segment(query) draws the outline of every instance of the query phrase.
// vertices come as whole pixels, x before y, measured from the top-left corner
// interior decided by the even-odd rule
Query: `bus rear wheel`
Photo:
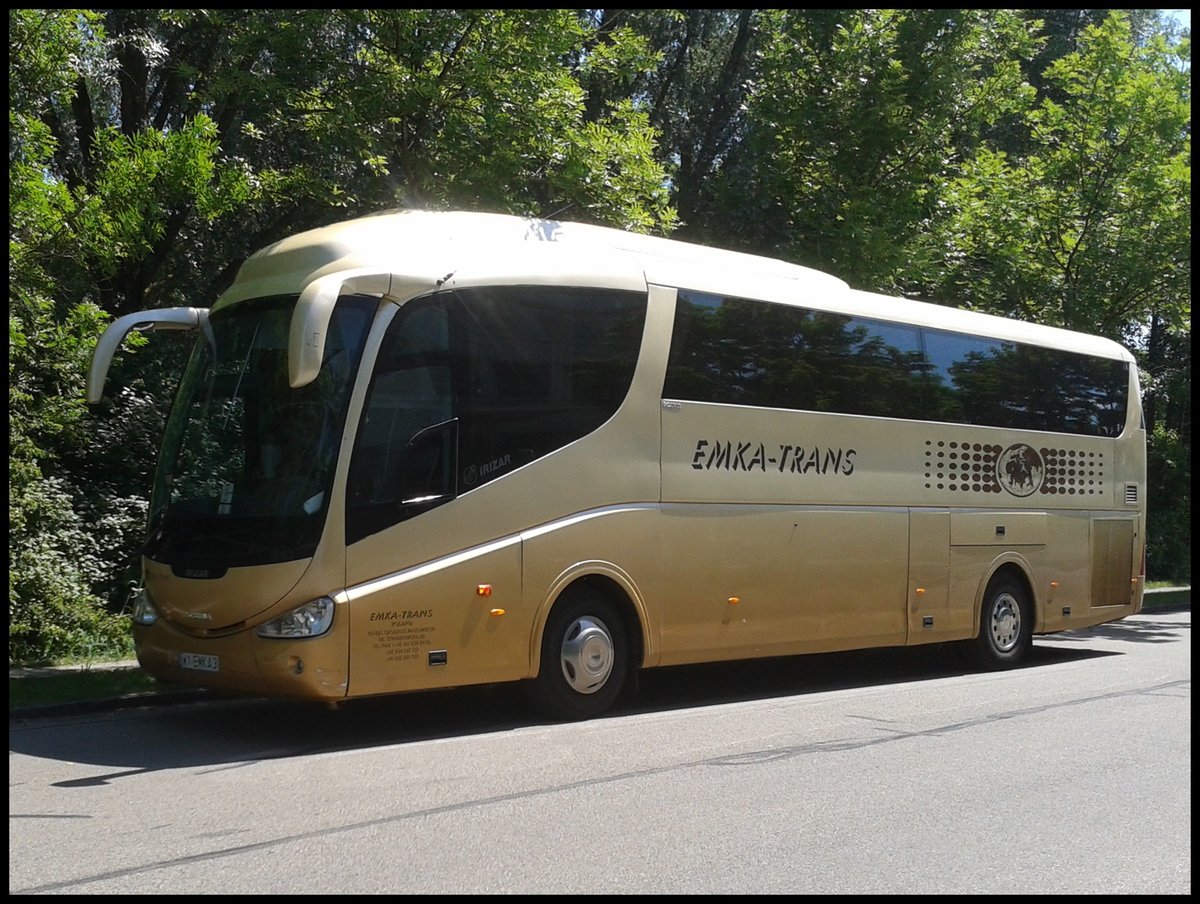
[[[542,713],[556,720],[578,720],[592,718],[606,711],[620,694],[626,676],[629,650],[624,622],[615,607],[603,597],[593,593],[577,593],[559,601],[551,612],[543,635],[539,673],[532,686],[534,704]]]
[[[979,633],[971,648],[975,664],[982,668],[992,670],[1012,668],[1025,658],[1032,645],[1032,609],[1027,592],[1021,581],[1012,575],[1003,573],[992,578],[985,593],[981,608]]]

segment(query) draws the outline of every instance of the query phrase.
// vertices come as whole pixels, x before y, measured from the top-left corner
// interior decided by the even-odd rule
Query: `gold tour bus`
[[[1033,636],[1096,625],[1140,612],[1144,586],[1146,457],[1137,368],[1128,350],[1104,338],[853,289],[835,277],[781,261],[590,225],[474,213],[399,211],[307,231],[254,253],[212,307],[151,310],[115,319],[97,343],[88,377],[88,401],[99,402],[111,360],[130,330],[181,329],[196,335],[167,423],[154,481],[133,630],[141,668],[166,680],[241,693],[323,701],[488,683],[522,682],[552,719],[596,717],[647,667],[954,641],[983,668],[1012,668],[1029,652]]]

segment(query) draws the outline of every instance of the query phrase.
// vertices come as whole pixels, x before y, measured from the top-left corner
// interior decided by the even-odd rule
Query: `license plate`
[[[188,653],[179,653],[179,666],[183,669],[196,670],[214,672],[219,671],[219,661],[218,656],[206,654]]]

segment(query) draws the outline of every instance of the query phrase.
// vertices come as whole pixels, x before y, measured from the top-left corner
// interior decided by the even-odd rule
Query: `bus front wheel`
[[[592,718],[606,711],[619,695],[626,675],[629,652],[624,622],[615,607],[604,598],[593,593],[577,593],[559,601],[551,612],[543,635],[539,673],[532,686],[534,704],[543,713],[554,719],[576,720]]]
[[[1001,573],[992,578],[985,593],[981,608],[979,633],[972,646],[973,658],[976,664],[982,668],[994,670],[1010,668],[1018,664],[1028,653],[1032,645],[1032,610],[1027,592],[1021,581],[1011,574]]]

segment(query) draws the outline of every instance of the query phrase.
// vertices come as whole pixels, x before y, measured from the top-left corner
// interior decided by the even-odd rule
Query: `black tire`
[[[976,666],[989,670],[1000,670],[1014,667],[1026,657],[1032,645],[1033,615],[1028,593],[1022,582],[1011,574],[1002,573],[993,577],[988,586],[981,605],[979,634],[970,646],[971,658]]]
[[[562,599],[552,609],[543,635],[539,673],[531,686],[533,704],[540,712],[555,720],[581,720],[595,717],[609,709],[621,692],[627,673],[629,646],[624,622],[616,608],[603,597],[593,593],[578,592]]]

